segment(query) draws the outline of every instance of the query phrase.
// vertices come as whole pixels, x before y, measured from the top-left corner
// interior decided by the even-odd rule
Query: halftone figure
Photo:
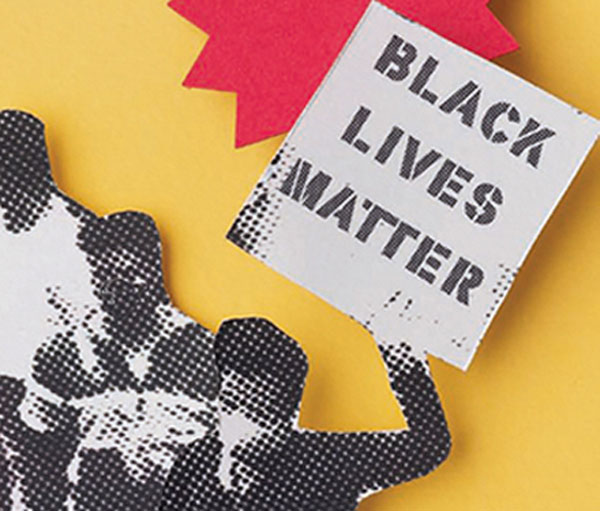
[[[271,323],[262,319],[249,318],[226,321],[217,332],[215,347],[221,379],[220,397],[221,425],[217,436],[208,435],[193,444],[181,458],[171,473],[163,501],[163,511],[353,511],[361,499],[377,491],[426,475],[447,458],[451,443],[445,417],[423,353],[417,353],[407,345],[379,345],[393,391],[408,423],[408,429],[397,431],[342,433],[312,431],[298,426],[299,408],[308,367],[306,357],[298,344]]]
[[[159,235],[151,218],[138,212],[124,212],[100,218],[64,195],[53,182],[45,145],[43,124],[31,115],[16,111],[1,111],[0,118],[0,325],[0,510],[148,511],[158,506],[168,471],[183,447],[215,431],[218,425],[217,404],[218,379],[211,333],[174,308],[163,286]]]

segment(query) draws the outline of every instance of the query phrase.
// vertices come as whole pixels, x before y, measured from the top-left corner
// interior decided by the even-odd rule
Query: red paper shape
[[[238,92],[236,143],[238,147],[259,141],[289,130],[317,88],[369,4],[369,0],[171,0],[169,6],[210,35],[210,39],[184,81],[184,86]],[[383,0],[384,4],[462,46],[487,58],[493,58],[517,48],[517,43],[486,6],[489,0]]]

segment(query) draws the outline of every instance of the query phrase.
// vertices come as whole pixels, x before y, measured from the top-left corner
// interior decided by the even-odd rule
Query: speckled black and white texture
[[[0,118],[0,244],[2,255],[0,270],[0,318],[2,326],[0,365],[0,511],[32,511],[150,511],[158,508],[168,472],[183,447],[215,432],[218,425],[218,382],[212,334],[174,308],[163,286],[159,237],[152,219],[138,212],[125,212],[100,218],[62,194],[52,180],[41,121],[19,111],[1,111]]]
[[[290,171],[295,149],[284,143],[271,163],[269,169],[269,174],[258,183],[227,234],[227,239],[245,251],[261,260],[267,259],[269,252],[273,245],[273,233],[280,222],[279,209],[283,200],[280,194],[276,191]]]
[[[3,327],[0,362],[0,511],[149,511],[160,508],[164,511],[350,511],[368,494],[425,475],[436,467],[449,455],[450,439],[444,415],[425,360],[405,345],[380,347],[393,390],[410,427],[399,431],[340,433],[312,431],[298,427],[299,407],[307,371],[307,359],[298,344],[266,320],[251,318],[225,321],[215,337],[173,307],[163,286],[159,237],[151,218],[131,211],[100,218],[65,196],[53,183],[45,147],[43,124],[23,112],[5,111],[0,112],[0,246],[3,254],[0,269],[0,317]]]
[[[395,431],[341,433],[314,431],[298,427],[299,408],[308,367],[306,358],[299,345],[271,323],[263,319],[250,318],[226,321],[218,331],[215,345],[221,380],[220,398],[221,422],[218,435],[199,439],[179,461],[171,473],[165,494],[162,511],[350,511],[355,509],[361,499],[377,491],[426,475],[446,459],[450,449],[450,437],[443,411],[424,356],[419,356],[405,344],[379,346],[394,393],[408,423],[408,429]]]

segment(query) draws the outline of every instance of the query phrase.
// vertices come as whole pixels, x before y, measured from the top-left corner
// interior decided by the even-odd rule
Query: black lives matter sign
[[[408,341],[462,368],[467,367],[483,334],[508,291],[528,251],[597,138],[598,122],[520,79],[445,40],[377,3],[372,4],[328,75],[242,209],[228,235],[231,241],[364,324],[382,342]]]

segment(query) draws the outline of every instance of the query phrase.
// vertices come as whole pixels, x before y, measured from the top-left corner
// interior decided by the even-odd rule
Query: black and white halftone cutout
[[[149,511],[153,510],[326,511],[353,510],[362,496],[429,473],[446,458],[451,444],[444,415],[424,358],[405,346],[379,346],[395,393],[408,422],[408,430],[367,433],[326,433],[299,428],[297,420],[307,368],[306,358],[298,344],[264,319],[243,319],[224,322],[216,337],[173,307],[163,285],[159,236],[150,217],[129,211],[100,218],[65,196],[52,181],[41,122],[25,112],[5,111],[0,112],[0,246],[2,250],[0,312],[2,327],[0,367],[0,511]]]
[[[152,219],[140,213],[126,212],[100,218],[65,196],[53,182],[45,146],[43,124],[31,115],[16,111],[1,111],[0,118],[0,245],[2,256],[0,267],[0,321],[2,325],[0,367],[0,511],[15,511],[149,511],[158,507],[168,472],[184,446],[214,434],[218,425],[217,393],[218,381],[212,334],[174,308],[163,286],[159,237]]]
[[[424,354],[417,353],[405,344],[379,345],[393,391],[408,423],[408,429],[396,431],[342,433],[312,431],[298,426],[299,408],[308,367],[306,357],[298,344],[267,320],[248,318],[224,322],[217,333],[215,347],[221,379],[220,396],[221,424],[217,435],[208,435],[192,444],[171,473],[164,497],[162,511],[353,511],[361,499],[377,491],[426,475],[446,459],[450,449],[450,437],[445,418]]]

